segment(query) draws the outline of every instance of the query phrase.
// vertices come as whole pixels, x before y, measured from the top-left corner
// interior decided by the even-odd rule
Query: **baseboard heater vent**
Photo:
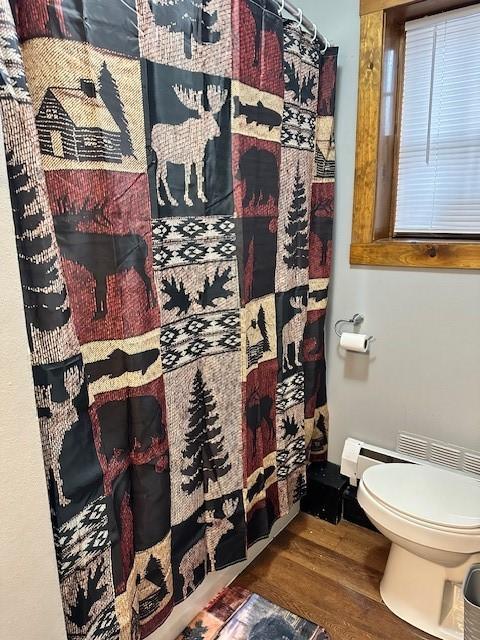
[[[426,460],[428,456],[428,442],[420,437],[408,433],[402,432],[398,435],[397,446],[397,451],[401,453],[413,456],[417,458],[424,459]]]
[[[406,432],[399,432],[396,451],[386,449],[351,438],[346,439],[342,455],[341,468],[341,473],[349,478],[351,485],[356,486],[367,468],[376,464],[395,463],[425,464],[439,466],[480,478],[480,452],[472,451],[443,442]]]
[[[473,451],[445,442],[421,436],[407,432],[399,432],[397,440],[397,450],[398,452],[426,462],[456,470],[469,474],[480,475],[480,452]]]
[[[464,452],[463,461],[463,469],[467,472],[474,474],[478,474],[480,477],[480,454],[473,453],[466,451],[468,452]]]
[[[430,445],[430,453],[429,460],[434,463],[440,465],[452,468],[453,469],[461,469],[461,451],[450,446],[432,442]]]

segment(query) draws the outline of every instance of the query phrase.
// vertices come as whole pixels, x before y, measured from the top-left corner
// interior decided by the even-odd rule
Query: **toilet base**
[[[446,567],[432,562],[410,552],[393,542],[380,588],[382,598],[387,607],[399,617],[416,627],[442,640],[463,640],[463,609],[462,584],[466,571],[472,563],[480,561],[480,554],[468,556],[465,562],[455,567]]]

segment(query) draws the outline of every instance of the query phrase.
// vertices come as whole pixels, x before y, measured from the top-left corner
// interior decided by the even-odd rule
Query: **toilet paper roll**
[[[342,332],[340,340],[340,346],[349,351],[364,353],[368,352],[369,343],[368,336],[364,334],[358,334],[354,333]]]

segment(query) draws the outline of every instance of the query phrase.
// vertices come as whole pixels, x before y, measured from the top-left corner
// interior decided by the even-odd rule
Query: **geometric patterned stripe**
[[[187,319],[166,325],[161,328],[160,343],[163,367],[164,371],[171,371],[204,356],[240,350],[240,320],[238,310],[204,314],[198,314]]]
[[[283,412],[289,408],[303,402],[304,400],[304,375],[303,371],[300,371],[277,385],[276,400],[276,407],[278,412]]]
[[[301,59],[303,64],[309,64],[318,69],[320,62],[320,54],[319,47],[316,46],[312,47],[310,43],[300,36],[298,29],[295,27],[291,28],[286,24],[284,31],[284,53],[288,53],[296,55]]]
[[[288,448],[277,451],[277,475],[279,480],[286,479],[291,472],[306,462],[305,438],[301,437],[289,444]]]
[[[163,269],[169,267],[232,259],[236,256],[235,223],[231,218],[220,216],[212,217],[158,219],[152,221],[154,265],[155,269]]]
[[[58,569],[61,579],[72,571],[81,569],[88,565],[90,561],[110,546],[107,516],[107,506],[106,497],[102,496],[83,509],[81,513],[64,524],[55,532],[54,536],[56,545]]]
[[[312,112],[308,110],[300,108],[297,105],[285,103],[284,110],[284,115],[282,124],[281,141],[282,145],[288,147],[293,147],[310,151],[315,150],[315,127],[316,115]]]
[[[88,632],[88,638],[94,640],[118,640],[119,636],[119,627],[114,603],[112,602],[100,612],[94,621]],[[69,638],[74,639],[75,635],[69,633]]]

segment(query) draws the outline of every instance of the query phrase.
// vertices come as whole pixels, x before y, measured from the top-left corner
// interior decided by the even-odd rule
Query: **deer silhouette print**
[[[288,372],[291,368],[300,367],[302,364],[300,360],[300,355],[302,339],[305,322],[303,311],[305,307],[302,296],[290,296],[290,304],[294,311],[293,317],[283,326],[282,333],[282,348],[283,360],[282,367],[284,372]],[[293,364],[289,360],[288,347],[292,343],[294,346]]]
[[[65,200],[61,204],[61,214],[54,216],[54,224],[61,255],[65,258],[86,268],[92,275],[95,281],[95,307],[94,320],[104,318],[107,312],[107,277],[133,269],[137,272],[143,282],[149,307],[154,307],[154,295],[150,278],[146,272],[146,262],[148,251],[147,244],[141,235],[135,234],[118,234],[100,233],[79,230],[79,225],[83,223],[96,222],[108,227],[110,223],[103,213],[101,206],[90,208],[86,202],[80,209],[70,208]]]
[[[157,160],[156,181],[158,204],[164,206],[164,202],[160,195],[160,188],[163,183],[169,203],[173,206],[178,206],[178,202],[173,196],[170,190],[167,179],[167,162],[183,166],[185,179],[184,200],[186,205],[190,207],[194,205],[189,195],[190,180],[193,166],[195,171],[197,180],[197,198],[203,202],[207,202],[204,190],[204,159],[207,143],[220,135],[220,128],[215,118],[222,108],[229,92],[212,85],[207,86],[206,92],[209,109],[205,109],[203,101],[203,91],[196,91],[175,85],[173,89],[180,102],[190,110],[197,113],[180,124],[157,123],[152,127],[151,145],[156,154]]]

